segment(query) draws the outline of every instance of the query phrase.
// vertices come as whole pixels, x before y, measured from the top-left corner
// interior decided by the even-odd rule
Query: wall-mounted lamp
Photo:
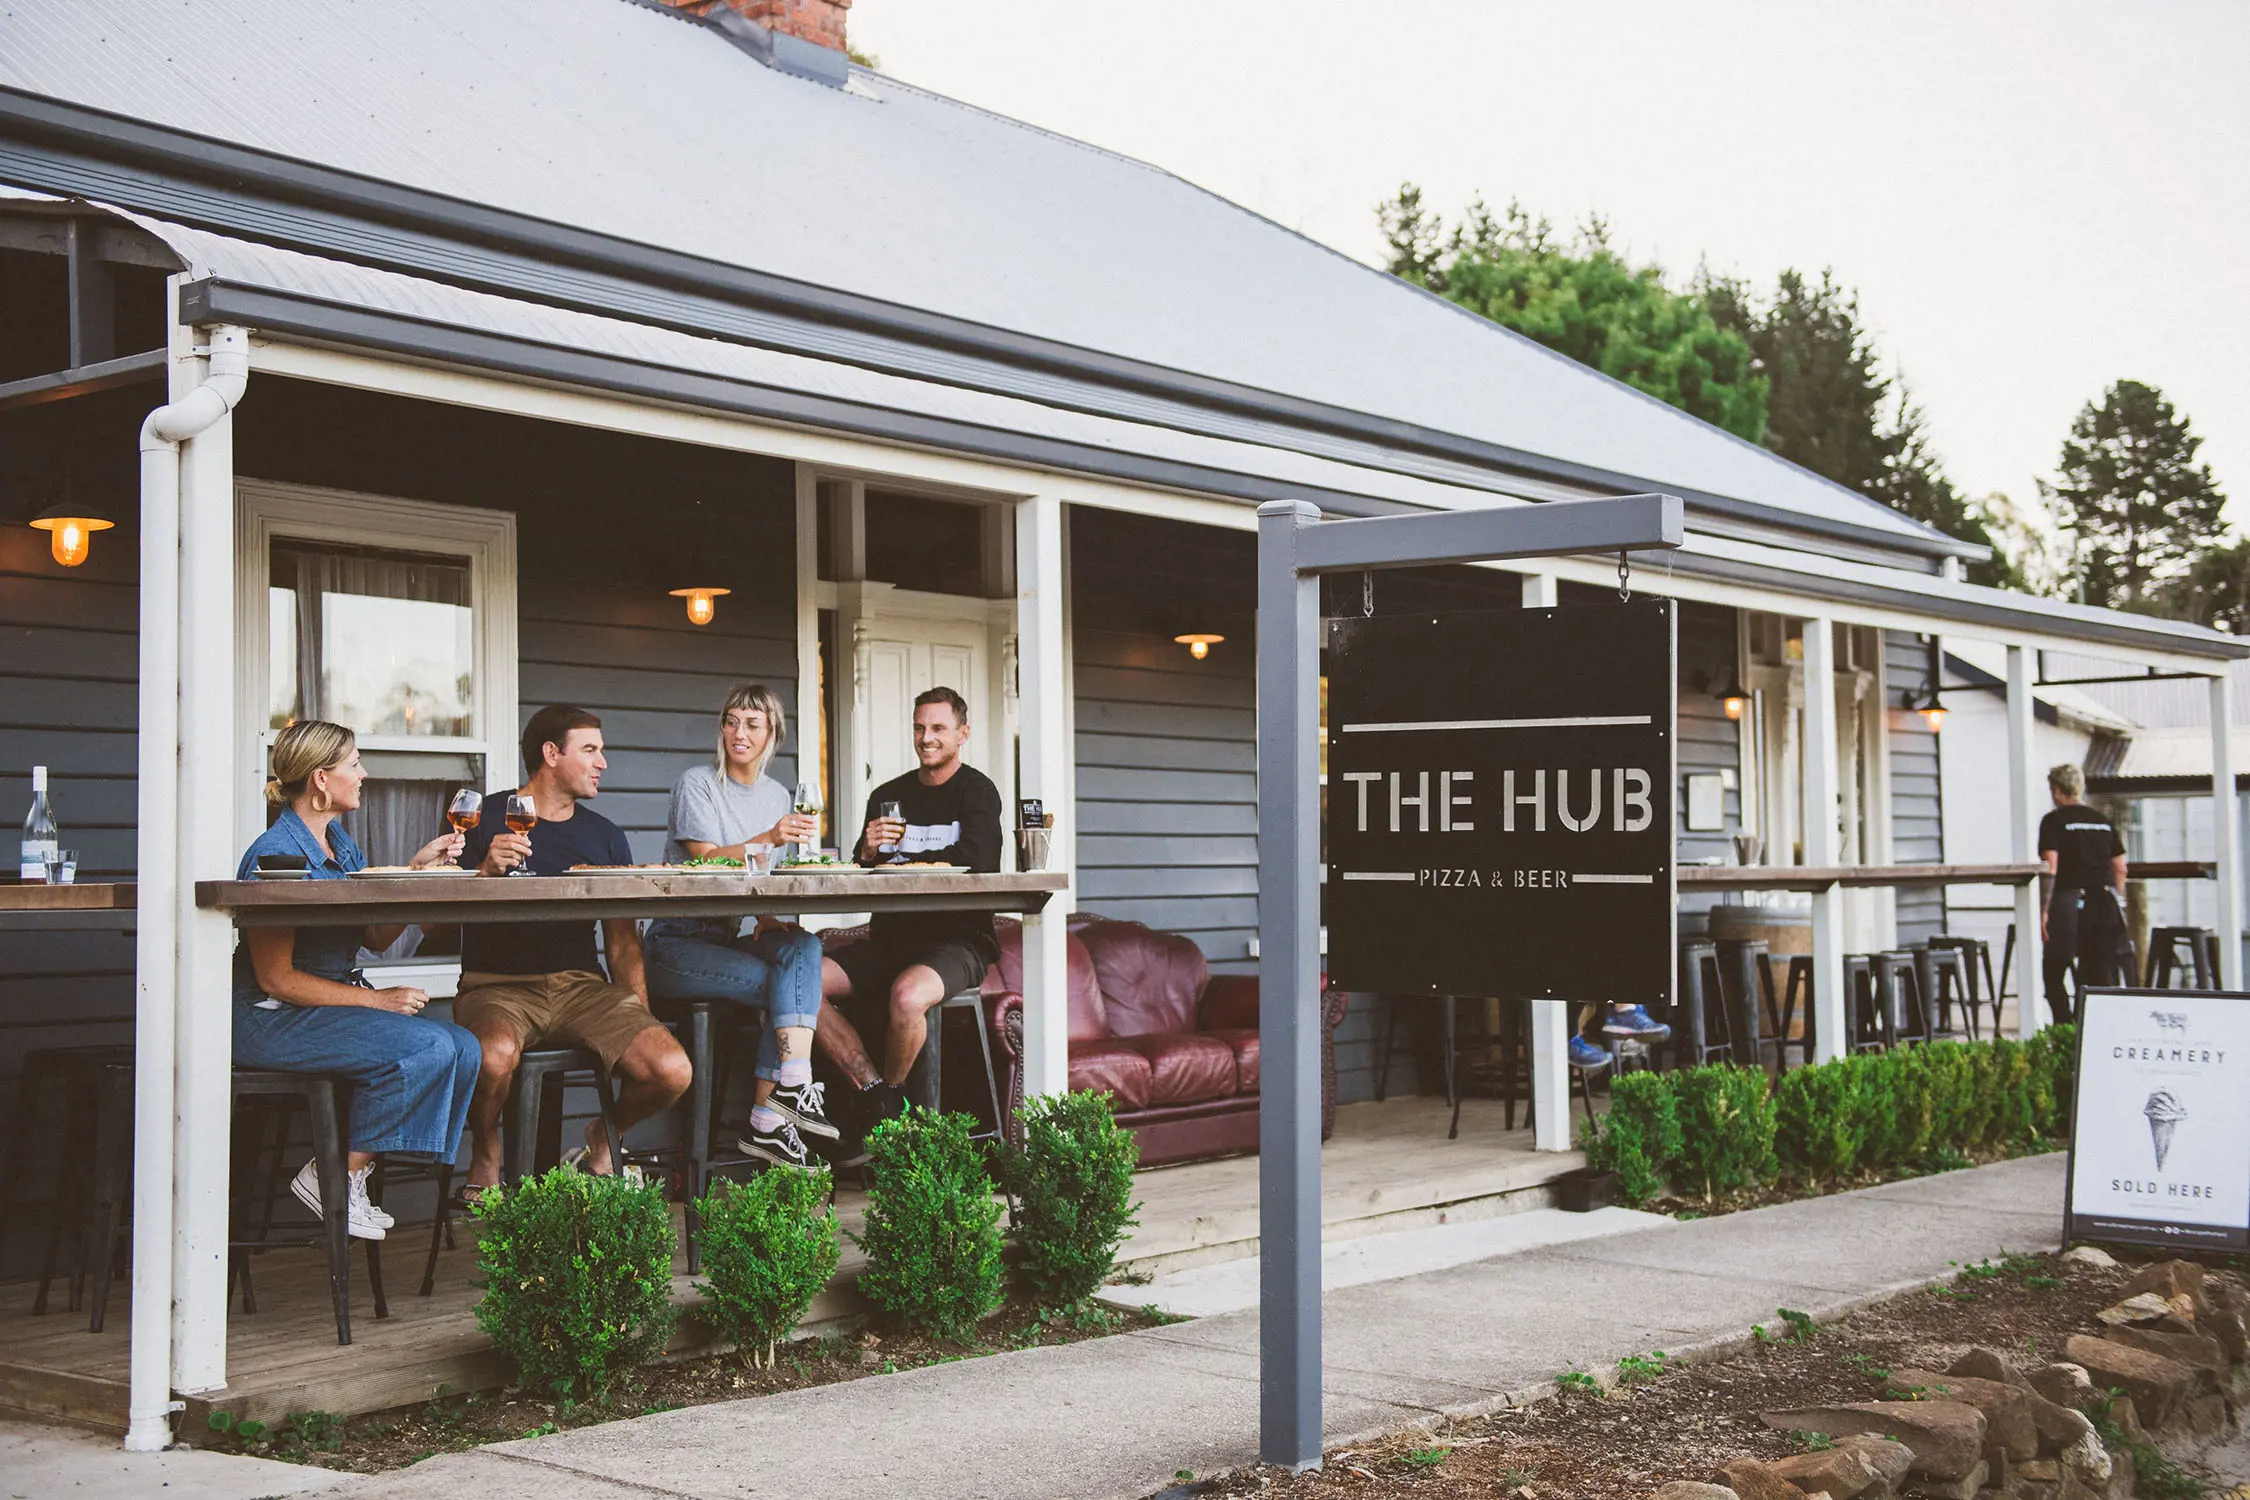
[[[1906,689],[1902,695],[1903,706],[1921,715],[1930,731],[1934,733],[1940,731],[1947,711],[1941,701],[1938,690],[1933,686],[1928,686],[1923,694],[1913,689]]]
[[[1188,646],[1191,656],[1198,661],[1208,658],[1210,646],[1221,643],[1226,639],[1223,635],[1212,633],[1189,632],[1176,635],[1174,639],[1176,643]]]
[[[717,587],[693,587],[670,590],[669,596],[685,598],[687,615],[691,622],[698,626],[708,625],[715,616],[714,598],[730,594],[731,590]]]
[[[1722,702],[1725,715],[1729,720],[1738,721],[1744,716],[1749,700],[1750,694],[1740,681],[1738,671],[1731,669],[1726,684],[1715,694]]]
[[[92,533],[113,528],[114,522],[91,507],[66,497],[65,501],[41,512],[28,524],[50,534],[50,550],[55,562],[64,567],[78,567],[89,558]]]
[[[1739,721],[1746,710],[1750,695],[1740,682],[1738,670],[1730,666],[1725,685],[1714,690],[1712,686],[1714,674],[1707,670],[1698,670],[1690,680],[1690,685],[1699,691],[1708,691],[1721,702],[1728,720]]]

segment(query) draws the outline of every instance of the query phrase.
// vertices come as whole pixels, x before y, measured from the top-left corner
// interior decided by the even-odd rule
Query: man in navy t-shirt
[[[498,1123],[521,1051],[549,1045],[585,1046],[600,1055],[620,1086],[614,1114],[621,1129],[664,1110],[687,1090],[691,1079],[690,1059],[649,1011],[640,940],[632,919],[607,919],[600,924],[609,968],[604,974],[592,922],[584,920],[465,925],[455,1022],[476,1034],[483,1048],[483,1072],[469,1110],[472,1150],[465,1197],[498,1183],[502,1164]],[[580,707],[548,706],[533,715],[521,739],[527,782],[488,795],[477,826],[468,833],[460,863],[484,876],[502,878],[521,867],[534,875],[560,875],[579,865],[631,865],[632,857],[623,831],[589,806],[606,768],[599,718]],[[610,1144],[598,1119],[587,1124],[584,1148],[565,1157],[594,1173],[612,1171]],[[504,820],[509,796],[519,791],[533,800],[539,818],[529,834],[509,831]]]

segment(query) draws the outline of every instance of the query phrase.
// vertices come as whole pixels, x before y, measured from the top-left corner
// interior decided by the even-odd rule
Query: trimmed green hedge
[[[1638,1072],[1616,1079],[1606,1120],[1582,1128],[1579,1137],[1593,1167],[1617,1172],[1620,1199],[1636,1207],[1659,1197],[1668,1184],[1709,1197],[1768,1182],[1781,1175],[1809,1181],[1847,1181],[1865,1172],[1902,1167],[2056,1137],[2065,1130],[2075,1043],[2073,1028],[2054,1025],[2027,1041],[1941,1042],[1843,1058],[1785,1073],[1770,1088],[1764,1070],[1721,1064],[1662,1073]]]

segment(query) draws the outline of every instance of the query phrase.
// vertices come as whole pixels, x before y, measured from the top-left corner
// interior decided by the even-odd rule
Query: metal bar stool
[[[1734,1032],[1724,993],[1723,977],[1716,944],[1706,940],[1682,944],[1680,962],[1680,1009],[1686,1024],[1684,1038],[1676,1030],[1672,1045],[1698,1066],[1716,1060],[1735,1061]]]
[[[668,1152],[658,1151],[637,1152],[627,1148],[615,1124],[614,1093],[608,1070],[591,1049],[580,1047],[528,1049],[520,1054],[503,1117],[503,1182],[512,1185],[559,1162],[565,1089],[572,1086],[592,1087],[616,1171]]]
[[[1890,1045],[1928,1042],[1934,1033],[1927,993],[1922,985],[1916,954],[1903,950],[1890,950],[1870,955],[1875,987]]]
[[[1800,1048],[1801,1065],[1809,1065],[1815,1055],[1818,1012],[1815,1004],[1813,957],[1808,954],[1788,955],[1787,974],[1779,1023],[1777,1029],[1777,1068],[1781,1061],[1784,1048],[1794,1045]],[[1788,1034],[1800,1011],[1800,995],[1802,999],[1802,1031],[1800,1036],[1791,1039]]]
[[[301,1100],[309,1115],[323,1214],[319,1231],[305,1238],[280,1243],[324,1248],[339,1346],[350,1344],[347,1134],[351,1081],[336,1075],[238,1067],[233,1070],[232,1089],[240,1116],[242,1102],[280,1097]],[[249,1194],[238,1187],[246,1179],[257,1179],[255,1154],[264,1136],[260,1130],[248,1136],[253,1145],[251,1171],[236,1173],[234,1228],[229,1241],[229,1295],[238,1279],[245,1287],[245,1311],[255,1313],[254,1295],[248,1282],[248,1260],[251,1253],[276,1246],[261,1226],[258,1239],[248,1238]],[[389,1314],[382,1286],[378,1240],[368,1240],[366,1253],[376,1318]],[[236,1129],[238,1168],[244,1133]]]
[[[1770,1017],[1777,1021],[1769,943],[1763,939],[1716,939],[1722,975],[1729,980],[1729,1023],[1743,1062],[1762,1064],[1766,1042],[1764,1020]]]
[[[1519,1083],[1529,1084],[1531,1061],[1522,1007],[1531,1001],[1503,1001],[1500,1005],[1497,1045],[1500,1055],[1498,1060],[1472,1064],[1455,1046],[1448,1045],[1448,1091],[1451,1096],[1448,1140],[1457,1139],[1462,1101],[1469,1085],[1487,1074],[1497,1080],[1505,1111],[1504,1128],[1513,1131]],[[1590,1076],[1611,1066],[1606,1061],[1588,1065],[1569,1063],[1569,1070],[1578,1087],[1587,1121],[1594,1118]],[[1454,997],[1447,997],[1449,1017],[1454,1014]],[[1447,1035],[1450,1044],[1454,1033],[1449,1025]]]
[[[2154,989],[2184,988],[2196,990],[2216,989],[2217,934],[2209,929],[2183,926],[2153,928],[2150,937],[2150,955],[2147,985]]]
[[[1973,1035],[1974,1007],[1969,998],[1974,979],[1968,953],[1958,947],[1946,945],[1934,938],[1914,949],[1917,974],[1928,1020],[1928,1039],[1967,1040]],[[1956,1004],[1963,1015],[1963,1024],[1955,1025]]]
[[[100,1333],[130,1179],[133,1049],[127,1044],[32,1049],[24,1054],[5,1186],[0,1191],[0,1236],[17,1222],[35,1219],[22,1200],[25,1163],[41,1117],[41,1104],[59,1091],[63,1130],[58,1150],[49,1158],[54,1163],[53,1191],[47,1208],[42,1273],[31,1312],[44,1315],[66,1228],[74,1239],[68,1311],[82,1309],[88,1272],[99,1266],[90,1331]]]
[[[1456,1042],[1457,1001],[1455,996],[1433,996],[1386,995],[1384,1030],[1374,1094],[1375,1102],[1383,1102],[1387,1095],[1387,1084],[1395,1046],[1400,1012],[1407,1001],[1434,998],[1443,1000],[1443,1023],[1442,1064],[1449,1106],[1458,1106]]]
[[[1884,1051],[1896,1042],[1890,1014],[1878,990],[1872,955],[1846,955],[1844,962],[1847,1005],[1847,1026],[1848,1052]]]
[[[1990,943],[1983,938],[1957,934],[1938,934],[1929,938],[1927,946],[1934,950],[1953,950],[1963,956],[1961,995],[1968,1037],[1974,1041],[1980,1034],[1978,1012],[1981,1005],[1988,1003],[1992,1006],[1994,1031],[1997,1036],[2000,987],[1993,970]]]

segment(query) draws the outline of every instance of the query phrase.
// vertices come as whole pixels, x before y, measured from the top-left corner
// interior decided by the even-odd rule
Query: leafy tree
[[[1857,296],[1838,284],[1829,270],[1814,284],[1794,269],[1781,272],[1774,300],[1747,330],[1753,351],[1772,385],[1764,443],[1777,453],[1822,476],[1877,498],[1907,446],[1908,434],[1887,426],[1883,419],[1891,382],[1878,371],[1878,354],[1860,322]]]
[[[2195,559],[2184,576],[2167,588],[2164,595],[2164,613],[2239,634],[2250,633],[2250,539],[2238,538],[2207,550]]]
[[[2086,602],[2153,613],[2176,601],[2197,560],[2222,542],[2224,496],[2207,465],[2195,462],[2202,440],[2156,387],[2123,379],[2081,409],[2061,450],[2058,481],[2041,491],[2059,503],[2062,523],[2078,543],[2081,593]]]
[[[1701,297],[1668,289],[1657,265],[1633,265],[1609,244],[1607,225],[1591,219],[1567,246],[1556,240],[1549,220],[1535,219],[1514,202],[1497,218],[1478,200],[1451,229],[1424,206],[1419,188],[1409,183],[1378,212],[1392,253],[1387,269],[1493,321],[1753,442],[1765,428],[1766,381],[1755,372],[1750,348],[1739,333],[1720,327]]]

